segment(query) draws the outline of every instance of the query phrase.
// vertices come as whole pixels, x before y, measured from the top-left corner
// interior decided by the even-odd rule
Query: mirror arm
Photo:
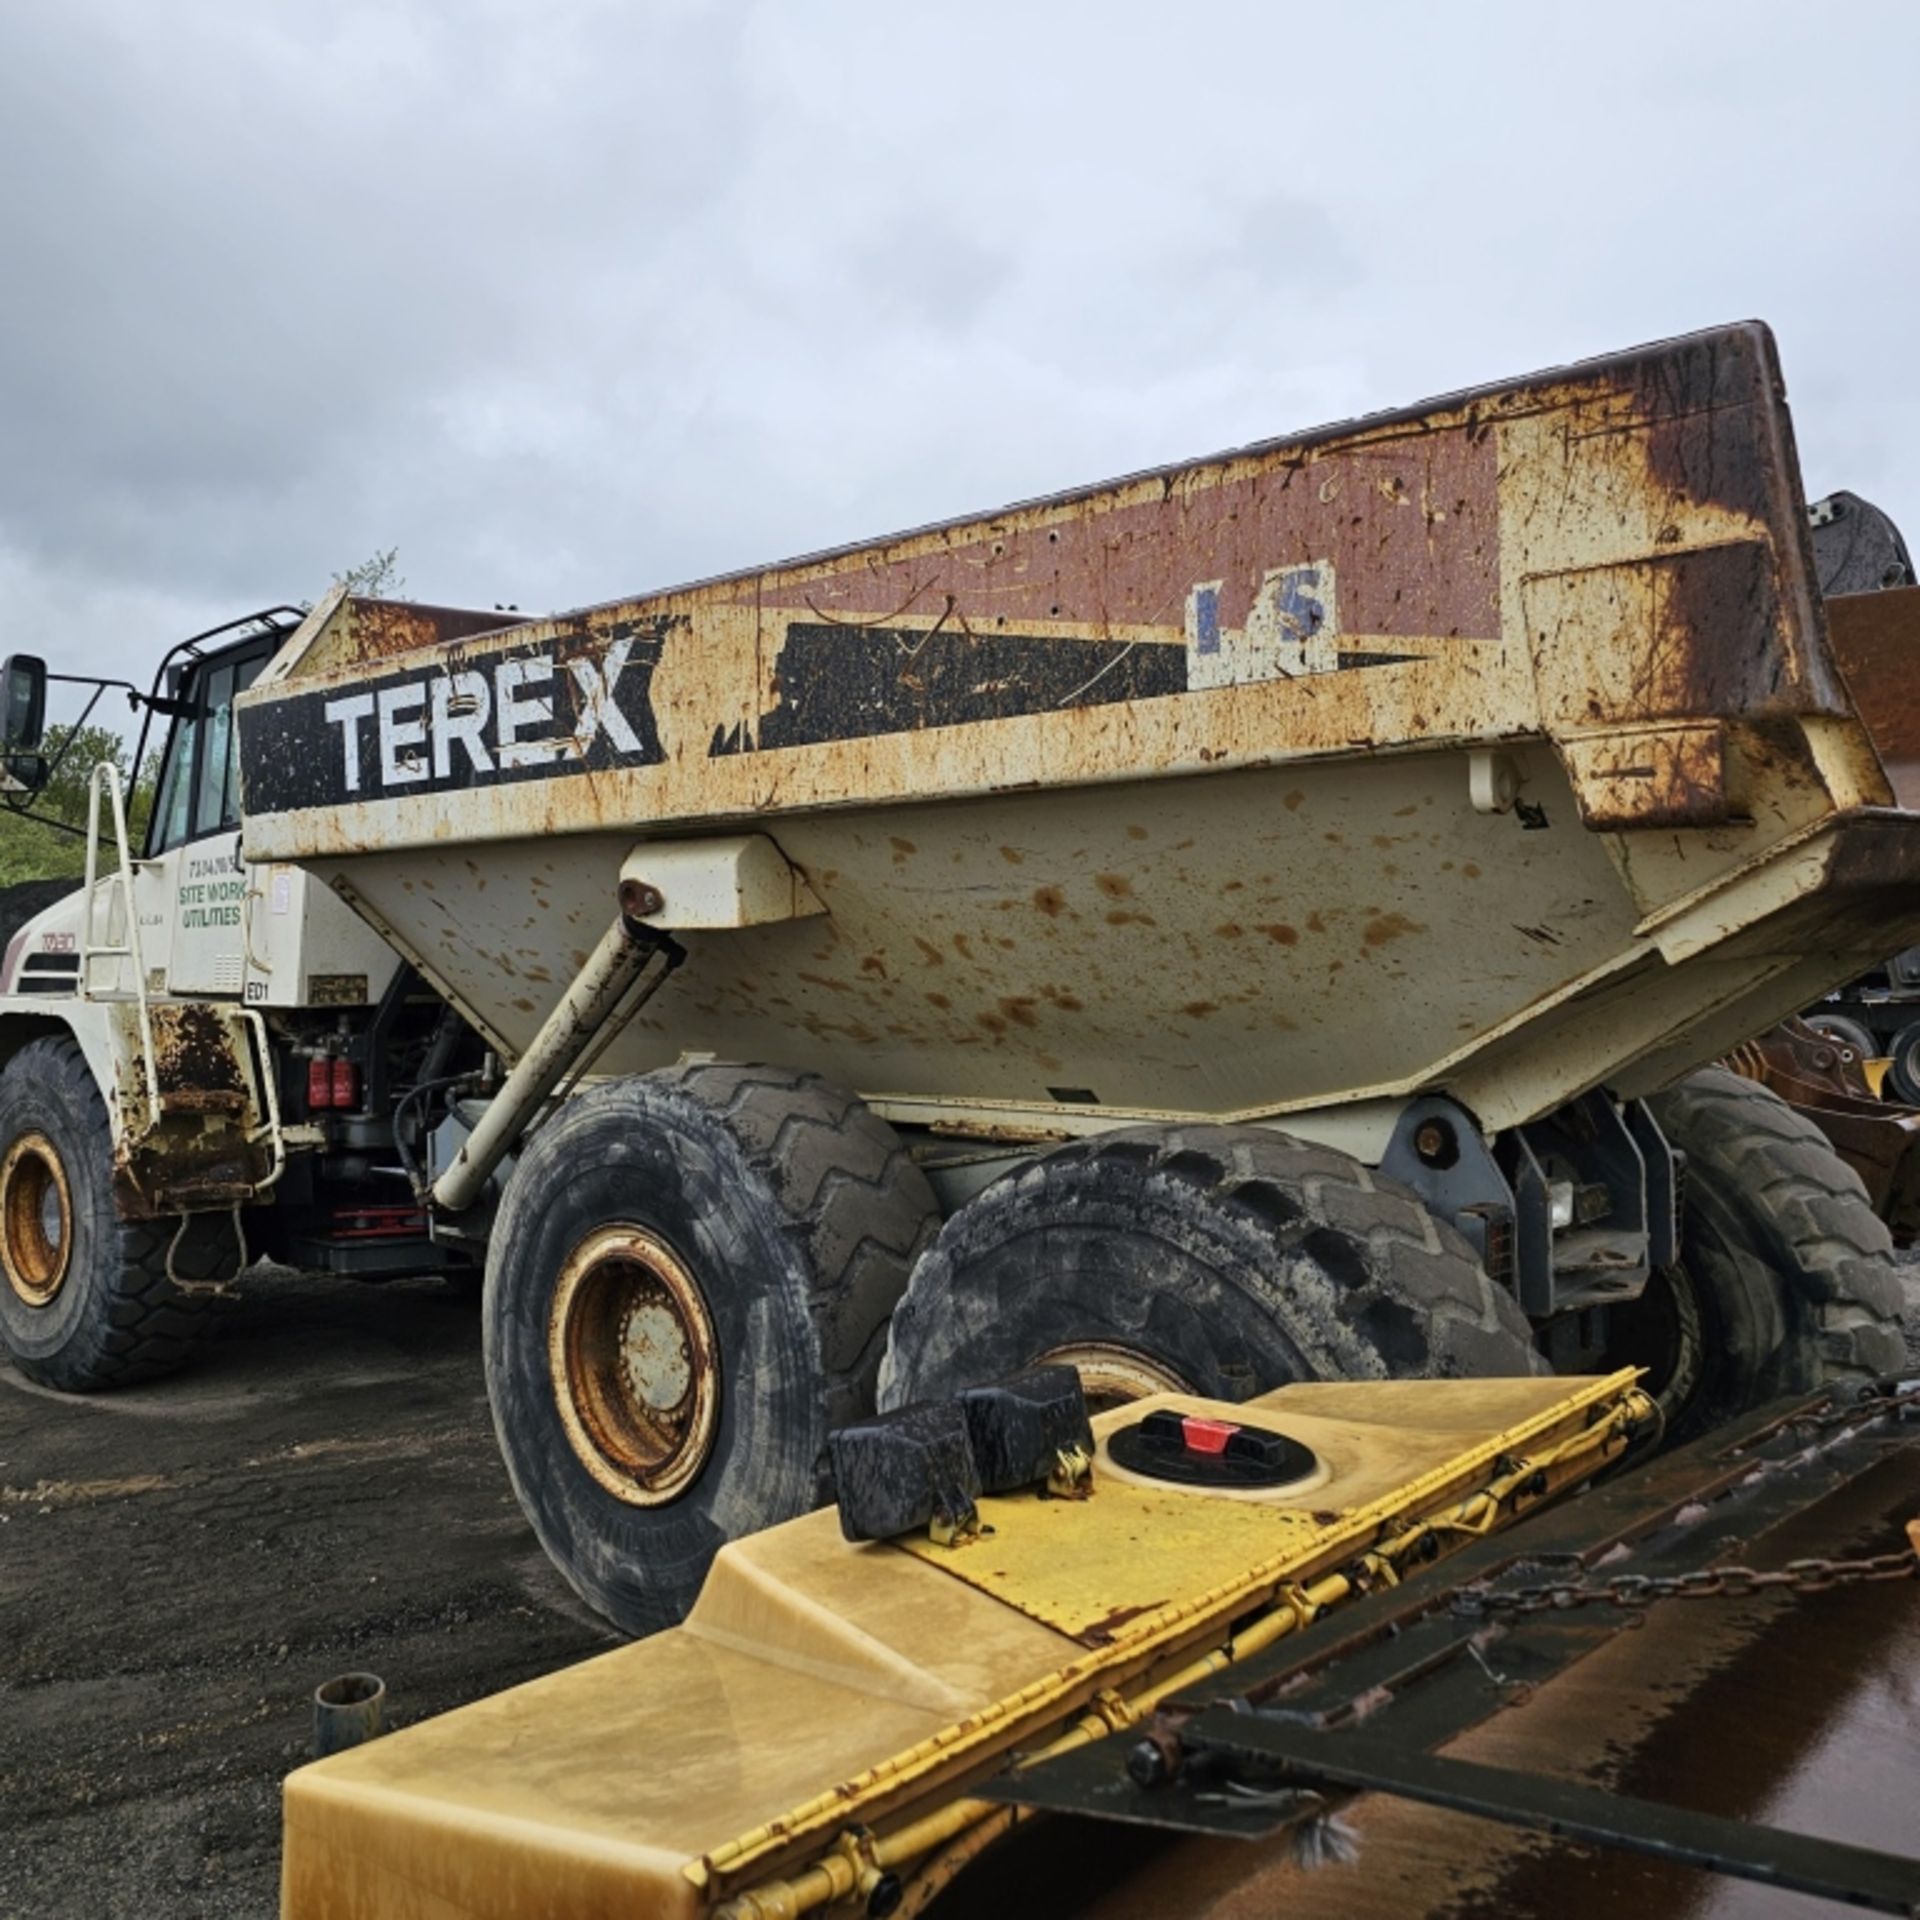
[[[0,795],[8,812],[51,828],[57,831],[83,840],[87,837],[85,829],[54,815],[33,812],[32,802],[39,795],[31,794],[17,797],[11,794]]]

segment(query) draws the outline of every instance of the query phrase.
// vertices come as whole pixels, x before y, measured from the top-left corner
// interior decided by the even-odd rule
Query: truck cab
[[[482,1050],[463,1021],[334,892],[291,865],[245,863],[233,701],[310,622],[300,609],[279,607],[181,643],[162,660],[150,690],[49,671],[43,660],[15,655],[0,671],[5,805],[26,816],[59,763],[42,752],[49,689],[90,688],[80,720],[115,686],[143,713],[133,764],[159,756],[153,806],[137,832],[118,768],[107,762],[89,771],[85,872],[78,887],[0,937],[0,1342],[28,1375],[69,1390],[114,1385],[177,1365],[205,1329],[207,1303],[251,1257],[372,1278],[443,1268],[456,1258],[430,1242],[394,1117],[420,1132],[425,1105],[401,1106],[423,1078],[451,1082],[479,1067]]]

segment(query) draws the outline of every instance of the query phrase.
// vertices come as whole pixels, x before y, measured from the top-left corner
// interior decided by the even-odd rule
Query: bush
[[[91,726],[79,729],[54,778],[39,794],[9,795],[0,811],[0,887],[29,881],[79,877],[84,872],[87,793],[93,767],[102,759],[111,759],[125,778],[130,755],[126,742],[108,728]],[[152,755],[128,798],[129,828],[137,848],[142,843],[156,783],[158,755]],[[50,728],[43,751],[50,762],[60,755],[71,729]],[[102,858],[111,857],[105,844]]]

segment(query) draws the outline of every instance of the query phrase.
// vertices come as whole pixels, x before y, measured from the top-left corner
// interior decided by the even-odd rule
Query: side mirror
[[[46,665],[43,659],[29,655],[14,655],[0,663],[0,750],[9,756],[34,754],[42,744],[45,721]]]

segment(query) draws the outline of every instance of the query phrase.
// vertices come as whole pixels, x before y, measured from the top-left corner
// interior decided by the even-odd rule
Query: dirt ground
[[[270,1920],[277,1907],[280,1777],[306,1756],[311,1688],[339,1672],[370,1667],[388,1680],[393,1724],[405,1724],[597,1651],[614,1641],[554,1574],[518,1513],[494,1448],[481,1377],[477,1306],[432,1280],[375,1288],[287,1276],[253,1276],[222,1338],[189,1374],[158,1385],[81,1401],[46,1394],[0,1368],[0,1920]],[[1278,1892],[1251,1854],[1231,1853],[1234,1882],[1201,1899],[1184,1854],[1151,1870],[1108,1835],[1100,1843],[1133,1882],[1125,1920],[1154,1905],[1244,1917],[1274,1911]],[[1330,1881],[1316,1882],[1316,1903],[1370,1916],[1366,1874],[1329,1905]],[[1505,1913],[1542,1911],[1512,1887]]]
[[[477,1304],[430,1280],[376,1287],[256,1274],[221,1338],[190,1373],[158,1385],[80,1401],[41,1392],[0,1363],[0,1915],[7,1919],[267,1920],[277,1908],[280,1777],[306,1756],[311,1689],[336,1673],[366,1667],[386,1677],[394,1724],[421,1718],[604,1648],[613,1638],[554,1574],[518,1511],[495,1450],[481,1377]]]

